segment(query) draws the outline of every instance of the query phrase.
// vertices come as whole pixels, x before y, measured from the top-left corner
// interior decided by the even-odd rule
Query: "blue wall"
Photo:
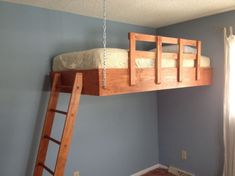
[[[72,175],[72,171],[79,170],[82,175],[111,176],[123,176],[128,175],[152,165],[158,163],[158,129],[159,131],[159,163],[176,166],[186,170],[191,171],[200,176],[222,176],[223,157],[222,120],[223,94],[223,33],[221,27],[233,24],[235,20],[235,11],[226,13],[166,27],[157,29],[158,34],[202,40],[203,54],[211,57],[214,75],[212,86],[162,91],[155,93],[146,93],[105,97],[82,96],[78,119],[76,123],[72,146],[65,175]],[[98,19],[26,6],[0,2],[0,92],[0,137],[1,141],[0,150],[0,176],[19,175],[31,175],[36,150],[48,97],[49,81],[47,74],[49,73],[52,57],[60,53],[97,47],[102,47],[102,21]],[[147,28],[115,22],[108,22],[108,47],[128,48],[127,32],[132,31],[154,34],[156,30],[151,28]],[[188,161],[180,161],[180,152],[183,148],[188,151]],[[66,105],[67,95],[61,95],[60,109],[64,109]],[[57,128],[53,128],[53,135],[57,135],[62,117],[56,122]],[[56,150],[54,146],[50,146],[50,152],[51,159]],[[48,164],[52,167],[52,161],[48,160]]]
[[[222,176],[223,158],[223,87],[224,65],[223,27],[226,26],[234,25],[235,17],[235,11],[230,12],[199,19],[163,28],[157,30],[158,34],[202,40],[202,50],[203,54],[211,57],[211,59],[213,70],[213,84],[208,87],[200,87],[194,88],[158,92],[158,108],[159,130],[159,145],[160,163],[172,165],[191,171],[200,176]],[[188,161],[180,161],[180,151],[183,149],[188,150]]]
[[[48,75],[52,57],[60,53],[97,47],[102,47],[101,43],[102,35],[102,21],[98,19],[26,6],[0,2],[0,99],[0,176],[18,176],[31,175],[32,168],[44,114],[47,103],[49,82]],[[74,136],[68,163],[65,175],[72,175],[72,171],[79,170],[83,176],[123,176],[128,175],[157,163],[158,163],[157,100],[156,93],[144,93],[109,97],[96,97],[82,96],[81,101],[78,119],[76,123]],[[141,27],[120,23],[110,22],[108,25],[108,46],[113,47],[128,48],[128,39],[127,35],[129,31],[132,31],[155,34],[155,29]],[[61,107],[65,107],[65,101],[67,97],[63,94],[62,99]],[[53,155],[53,150],[49,155]]]

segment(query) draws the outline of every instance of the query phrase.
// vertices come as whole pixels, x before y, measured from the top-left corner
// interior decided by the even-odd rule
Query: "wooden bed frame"
[[[143,34],[130,32],[129,37],[130,44],[129,51],[129,68],[125,69],[106,69],[106,88],[103,88],[102,80],[103,78],[103,69],[61,71],[62,84],[64,85],[63,92],[71,92],[71,88],[77,72],[82,73],[83,77],[83,83],[82,94],[101,96],[140,92],[168,89],[172,89],[188,87],[210,85],[212,80],[212,68],[204,68],[200,67],[201,51],[201,41],[176,38]],[[151,58],[155,59],[155,68],[135,68],[135,59],[139,57],[144,58]],[[156,52],[142,51],[136,49],[136,45],[137,41],[152,42],[156,43]],[[177,67],[173,68],[161,68],[162,57],[172,58],[177,60]],[[177,44],[179,47],[178,53],[164,53],[162,50],[162,44]],[[190,59],[195,60],[195,66],[192,68],[183,68],[183,59]],[[196,47],[197,51],[195,54],[184,53],[184,46],[191,46]],[[52,72],[53,75],[59,72]]]
[[[200,68],[201,48],[201,41],[172,38],[159,36],[129,33],[130,47],[129,56],[129,68],[125,69],[107,69],[106,72],[107,76],[106,83],[106,88],[103,88],[103,70],[101,69],[74,71],[52,72],[52,87],[46,115],[35,164],[34,176],[42,176],[45,170],[52,175],[57,176],[63,176],[65,168],[70,145],[71,143],[75,120],[81,94],[96,95],[100,96],[139,92],[158,90],[207,85],[211,84],[212,70],[211,68]],[[55,116],[58,113],[65,116],[65,121],[62,134],[61,139],[57,140],[51,136],[51,133]],[[59,146],[57,157],[54,169],[49,168],[45,163],[49,144],[49,142],[53,142]],[[155,68],[144,68],[140,69],[135,68],[135,60],[137,57],[150,58],[155,58]],[[57,109],[58,99],[61,92],[71,93],[67,111],[62,111]],[[136,42],[139,41],[156,42],[156,52],[140,51],[136,50]],[[173,59],[177,59],[178,63],[177,68],[161,68],[161,63],[163,55],[167,55]],[[180,45],[178,53],[162,53],[162,47],[163,43]],[[195,67],[191,68],[183,68],[183,59],[191,59],[195,60]],[[186,54],[183,51],[185,45],[193,46],[197,48],[196,54]]]

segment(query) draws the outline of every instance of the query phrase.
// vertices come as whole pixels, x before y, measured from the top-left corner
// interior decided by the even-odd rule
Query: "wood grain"
[[[188,46],[192,46],[196,47],[197,45],[197,41],[196,40],[182,39],[183,46],[184,45]]]
[[[157,38],[156,45],[156,54],[157,56],[155,60],[155,69],[156,67],[155,80],[156,84],[160,84],[161,82],[161,75],[162,59],[162,37],[158,36]]]
[[[128,34],[130,35],[130,44],[129,59],[129,69],[130,81],[130,85],[132,86],[136,84],[136,71],[135,67],[136,51],[136,43],[135,36],[137,36],[133,33]]]
[[[200,69],[201,55],[201,41],[197,41],[197,48],[196,63],[196,80],[199,80],[200,78]]]
[[[54,80],[52,86],[50,97],[48,105],[47,111],[44,122],[44,125],[41,136],[40,141],[37,157],[34,172],[34,176],[42,176],[43,172],[43,168],[45,161],[48,149],[49,141],[49,140],[44,137],[46,136],[50,136],[55,116],[55,112],[50,110],[51,109],[56,109],[57,104],[59,96],[59,93],[56,87],[60,82],[60,74],[58,73],[54,75]]]
[[[178,67],[177,65],[178,71],[178,82],[182,82],[183,75],[181,74],[183,74],[182,69],[183,71],[183,54],[184,50],[183,52],[184,48],[183,41],[180,37],[178,40],[179,49],[178,54]]]
[[[53,82],[48,106],[41,138],[34,171],[34,176],[42,176],[44,169],[52,175],[59,176],[63,176],[66,163],[70,146],[77,112],[81,93],[83,84],[82,73],[75,73],[67,77],[66,81],[70,84],[62,85],[62,75],[67,75],[67,71],[66,73],[52,73],[53,78]],[[59,113],[65,115],[66,115],[65,120],[61,141],[55,139],[51,137],[51,133],[55,116],[55,113]],[[53,142],[59,146],[59,149],[54,170],[45,165],[45,161],[46,159],[49,141]],[[67,112],[61,111],[56,109],[57,104],[59,95],[60,92],[65,90],[71,94]]]
[[[133,36],[136,41],[140,41],[151,42],[156,42],[156,37],[157,39],[156,35],[150,35],[138,33],[130,32],[131,36]]]
[[[178,44],[178,39],[177,38],[167,37],[162,36],[162,43],[171,44]]]
[[[63,176],[64,174],[65,167],[71,142],[76,118],[76,116],[78,109],[82,87],[83,86],[82,75],[81,73],[77,73],[75,76],[75,78],[71,95],[68,108],[68,112],[66,118],[62,136],[61,139],[61,144],[59,148],[58,154],[55,167],[55,175],[58,176]]]
[[[212,68],[200,68],[201,77],[200,81],[195,79],[196,75],[196,68],[182,68],[183,77],[183,81],[178,83],[178,75],[177,77],[178,69],[176,68],[161,68],[161,84],[155,84],[155,68],[146,68],[142,69],[136,69],[136,86],[129,86],[129,69],[106,69],[107,75],[107,88],[105,89],[102,88],[102,79],[98,79],[102,77],[102,69],[88,70],[85,71],[88,78],[83,80],[83,85],[82,94],[90,95],[105,96],[121,94],[143,92],[170,89],[182,88],[186,87],[203,86],[210,85],[212,82]],[[67,84],[68,86],[72,83],[69,80],[73,79],[74,76],[77,71],[72,72],[67,71],[62,73],[62,80],[63,84]],[[69,90],[62,90],[65,92],[69,92]]]

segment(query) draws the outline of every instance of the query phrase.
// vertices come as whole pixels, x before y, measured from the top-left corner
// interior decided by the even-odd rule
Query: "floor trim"
[[[146,173],[158,168],[163,168],[168,169],[168,167],[164,165],[160,164],[156,164],[156,165],[150,167],[138,172],[131,175],[132,176],[141,176]]]

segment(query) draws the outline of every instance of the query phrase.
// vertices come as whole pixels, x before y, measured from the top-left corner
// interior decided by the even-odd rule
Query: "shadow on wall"
[[[31,141],[31,145],[28,158],[26,171],[25,176],[32,176],[33,174],[38,148],[39,143],[41,135],[41,131],[43,126],[44,118],[45,113],[48,99],[48,95],[50,82],[50,76],[48,75],[46,75],[44,79],[44,81],[42,89],[40,101],[37,114],[36,113],[36,118],[34,128],[33,137]]]

